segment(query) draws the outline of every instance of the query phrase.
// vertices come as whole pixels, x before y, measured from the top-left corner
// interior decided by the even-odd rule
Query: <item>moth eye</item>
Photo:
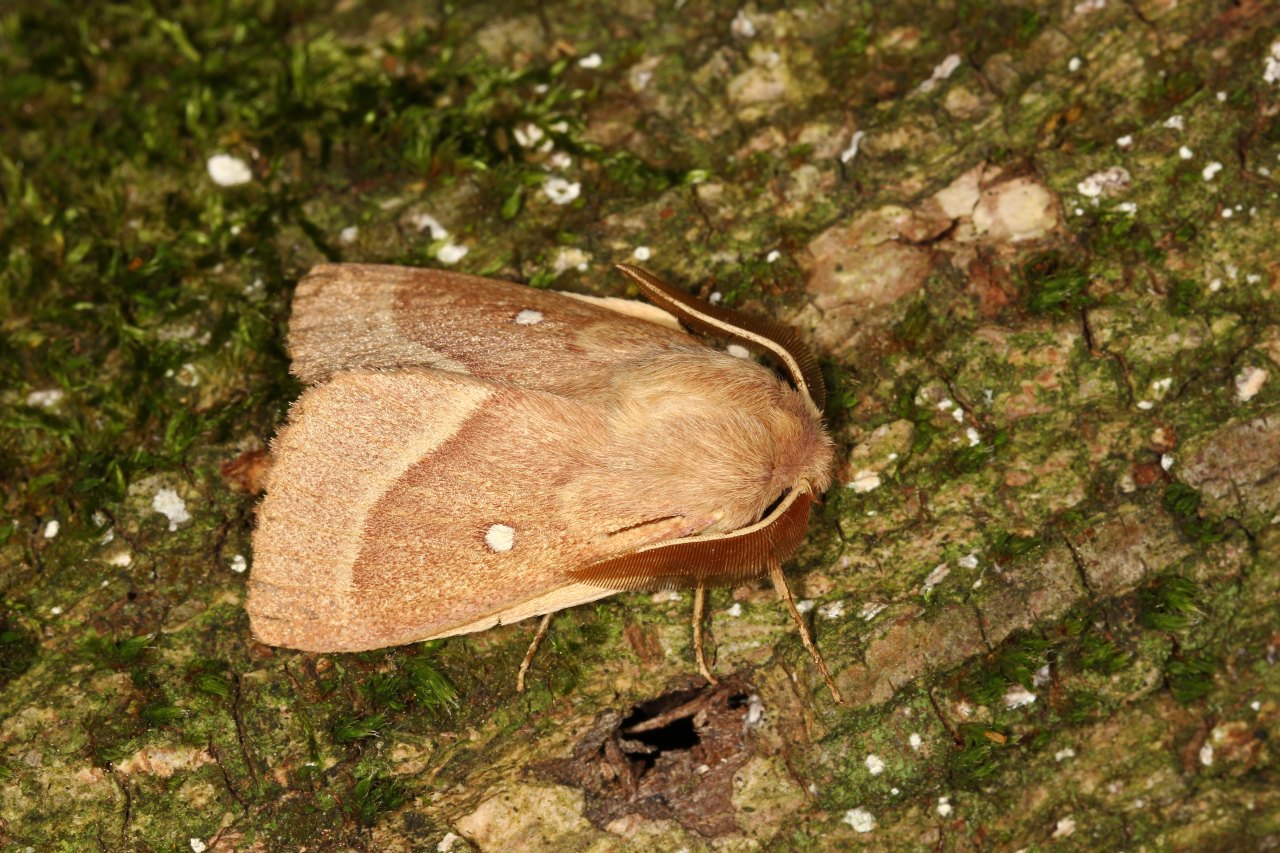
[[[543,313],[537,310],[531,309],[524,309],[517,313],[514,319],[514,323],[520,325],[535,325],[543,321],[544,317]]]
[[[510,551],[514,545],[515,529],[504,524],[494,524],[487,529],[483,540],[492,552],[499,553]]]

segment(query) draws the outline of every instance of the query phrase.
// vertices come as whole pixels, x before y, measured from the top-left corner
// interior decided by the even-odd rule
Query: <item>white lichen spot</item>
[[[590,255],[578,248],[572,247],[563,247],[558,250],[552,264],[553,270],[558,274],[574,269],[581,271],[586,271],[589,265]]]
[[[861,143],[865,136],[864,132],[860,130],[853,133],[849,146],[840,153],[839,157],[841,162],[846,164],[855,159],[859,151]]]
[[[191,517],[181,496],[173,488],[161,488],[154,494],[151,506],[154,511],[163,515],[169,520],[169,531],[176,531],[179,524],[189,521]]]
[[[937,408],[942,411],[948,411],[954,407],[955,405],[954,401],[949,398],[944,398],[937,403]]]
[[[543,312],[533,309],[523,309],[516,314],[513,322],[518,325],[537,325],[543,321],[544,317]]]
[[[933,70],[930,77],[919,85],[918,91],[929,92],[936,88],[938,84],[948,79],[958,69],[962,62],[960,54],[950,54],[941,61]]]
[[[449,232],[433,215],[423,212],[417,212],[410,217],[410,223],[418,232],[429,231],[432,240],[446,240],[449,236]]]
[[[781,255],[780,251],[776,250],[771,250],[766,256],[766,262],[771,264],[775,262],[780,259]]]
[[[919,751],[923,743],[922,737],[917,733],[911,733],[908,739],[909,746],[914,751]]]
[[[922,594],[928,594],[949,575],[950,571],[949,563],[942,563],[934,568],[926,578],[921,588]]]
[[[453,832],[447,832],[440,842],[438,842],[436,849],[438,853],[451,853],[455,843],[461,838]]]
[[[205,853],[207,846],[205,842],[198,838],[192,837],[189,840],[189,846],[193,853]]]
[[[1163,377],[1158,379],[1153,380],[1150,385],[1151,389],[1157,398],[1162,399],[1170,389],[1173,382],[1173,377]]]
[[[581,183],[568,181],[564,178],[556,176],[549,176],[543,183],[543,192],[554,204],[561,205],[569,204],[578,198],[581,193]]]
[[[1270,44],[1269,55],[1264,58],[1263,82],[1273,85],[1280,83],[1280,39]]]
[[[50,608],[51,615],[56,616],[60,616],[64,612],[62,607],[55,605]]]
[[[747,359],[751,357],[751,353],[747,348],[735,343],[732,343],[726,346],[726,352],[733,357],[743,359]]]
[[[515,529],[505,524],[492,524],[485,533],[484,540],[491,551],[497,553],[503,553],[512,550],[514,543]]]
[[[1137,408],[1141,410],[1149,410],[1155,407],[1152,401],[1145,400],[1141,400],[1136,403]]]
[[[516,127],[513,131],[514,138],[518,145],[524,148],[533,148],[545,139],[545,132],[538,126],[532,123],[527,123],[523,125]]]
[[[1049,664],[1046,664],[1037,669],[1033,676],[1033,686],[1038,687],[1045,687],[1051,682],[1051,672]]]
[[[350,245],[356,241],[359,235],[359,230],[358,226],[349,226],[342,229],[339,234],[339,238],[340,242],[346,245]]]
[[[1205,166],[1202,172],[1202,176],[1205,181],[1212,181],[1217,174],[1222,170],[1223,166],[1220,162],[1214,161]]]
[[[949,817],[953,812],[953,807],[948,796],[938,797],[936,809],[939,816],[945,818]]]
[[[1072,816],[1067,816],[1057,821],[1055,830],[1052,836],[1054,838],[1066,837],[1074,833],[1076,826],[1076,822]]]
[[[736,618],[742,616],[742,608],[741,603],[736,602],[726,611],[729,616]]]
[[[603,63],[602,57],[597,53],[591,53],[578,61],[579,67],[586,69],[596,69],[601,67]]]
[[[1120,166],[1113,167],[1093,173],[1077,184],[1077,191],[1082,195],[1088,198],[1096,198],[1105,193],[1110,195],[1126,188],[1131,184],[1131,176],[1127,169]]]
[[[1260,711],[1262,706],[1260,700],[1255,700],[1250,703],[1250,708],[1256,712]]]
[[[682,597],[679,591],[672,590],[656,591],[651,597],[652,603],[668,603],[680,601]]]
[[[1116,139],[1115,144],[1122,149],[1126,149],[1132,146],[1134,139],[1132,135],[1127,134]]]
[[[852,480],[847,483],[847,487],[860,494],[872,491],[879,487],[883,483],[877,472],[863,469],[856,472]]]
[[[1003,698],[1003,703],[1007,709],[1014,709],[1024,707],[1033,704],[1037,699],[1036,695],[1021,685],[1013,685],[1006,692]]]
[[[1202,765],[1208,767],[1213,765],[1215,756],[1214,748],[1212,744],[1206,741],[1199,750],[1198,755],[1199,760]]]
[[[816,605],[814,601],[809,599],[804,599],[796,603],[797,611],[803,614],[812,611]]]
[[[885,765],[882,759],[878,756],[874,754],[868,754],[865,759],[865,765],[869,773],[873,776],[881,775],[884,771]]]
[[[1107,0],[1082,0],[1073,7],[1073,12],[1078,15],[1098,11],[1106,7]]]
[[[563,171],[567,170],[572,167],[573,163],[572,156],[563,151],[554,151],[548,158],[548,165],[555,169]]]
[[[1178,150],[1179,157],[1184,160],[1191,160],[1194,156],[1194,151],[1185,145],[1182,145]]]
[[[764,706],[761,697],[757,694],[753,693],[748,697],[747,708],[747,715],[745,719],[746,726],[754,726],[758,725],[763,721],[764,715]]]
[[[1228,97],[1228,93],[1224,91],[1218,91],[1215,96],[1217,100],[1221,103],[1225,103]]]
[[[881,612],[885,609],[886,605],[878,602],[867,602],[862,605],[858,615],[865,621],[871,621]]]
[[[229,566],[230,570],[236,573],[244,573],[248,567],[247,559],[241,554],[234,554],[229,561]]]
[[[62,400],[64,396],[64,392],[60,389],[45,389],[30,392],[25,399],[26,405],[39,408],[50,408],[54,406]]]
[[[861,808],[855,808],[847,811],[844,816],[843,821],[854,829],[857,833],[868,833],[875,829],[876,823],[873,815],[865,809]]]
[[[1118,204],[1116,209],[1120,212],[1130,215],[1135,215],[1138,208],[1136,202],[1123,202]]]
[[[1160,464],[1163,470],[1168,471],[1171,469],[1175,461],[1173,455],[1165,453],[1160,457]]]
[[[250,182],[253,176],[250,168],[244,160],[228,154],[218,154],[209,158],[207,162],[207,171],[211,179],[220,186],[233,186],[242,185]]]
[[[60,533],[60,522],[57,520],[51,520],[44,525],[43,536],[46,539],[53,539]]]
[[[963,568],[968,569],[972,569],[977,568],[979,562],[975,553],[971,553],[962,557],[958,561],[958,565]]]
[[[1180,114],[1174,114],[1163,122],[1163,126],[1168,129],[1172,129],[1180,131],[1184,129],[1185,125],[1184,117]]]
[[[647,246],[638,246],[633,251],[633,257],[639,261],[646,261],[650,259],[652,255],[651,249]]]
[[[892,796],[898,796],[900,793],[900,788],[896,787],[891,787],[890,792]]]
[[[108,564],[122,568],[129,566],[132,562],[132,556],[130,552],[126,551],[122,551],[112,556],[107,560]]]
[[[456,263],[468,254],[469,248],[463,245],[457,244],[450,242],[441,247],[436,254],[436,258],[442,263],[450,265]]]
[[[708,298],[711,304],[717,304],[721,302],[723,298],[723,294],[717,291],[716,292],[712,292]]]
[[[757,33],[757,29],[754,23],[744,9],[738,11],[731,23],[730,29],[733,35],[742,38],[753,38]]]
[[[1235,378],[1236,397],[1242,402],[1247,402],[1257,395],[1270,376],[1266,370],[1253,366],[1245,366]]]
[[[1078,72],[1084,63],[1079,56],[1072,56],[1068,62],[1068,71],[1072,73]]]
[[[837,599],[837,601],[827,603],[818,608],[818,614],[827,619],[832,620],[840,618],[844,615],[844,602]]]
[[[1076,755],[1076,754],[1073,748],[1068,747],[1055,752],[1054,758],[1056,762],[1061,762]]]
[[[965,416],[965,411],[961,408],[956,408],[952,413],[953,419],[958,423],[963,423]]]

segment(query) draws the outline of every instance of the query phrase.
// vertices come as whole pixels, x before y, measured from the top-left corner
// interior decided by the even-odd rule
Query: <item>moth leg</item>
[[[546,634],[553,614],[549,612],[543,615],[534,637],[529,646],[518,671],[516,689],[518,693],[524,693],[526,675],[538,648]]]
[[[695,590],[692,623],[694,651],[698,667],[700,672],[710,685],[715,685],[719,682],[712,673],[706,661],[704,647],[703,624],[706,586],[703,580],[699,579]]]
[[[833,697],[838,704],[844,704],[844,700],[833,679],[824,660],[813,641],[804,619],[797,608],[782,572],[780,560],[772,557],[769,561],[770,577],[779,596],[786,604],[799,631],[802,641],[820,672]]]

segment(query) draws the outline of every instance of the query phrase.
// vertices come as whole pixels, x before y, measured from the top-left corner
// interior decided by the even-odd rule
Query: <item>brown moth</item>
[[[694,588],[699,661],[703,589],[769,575],[797,618],[779,566],[803,540],[811,503],[830,483],[834,449],[820,419],[825,392],[814,357],[790,329],[704,303],[631,266],[619,266],[653,304],[556,292],[437,270],[338,263],[315,268],[297,285],[289,331],[293,373],[309,385],[277,436],[259,514],[247,604],[254,635],[263,643],[316,652],[367,650],[478,631],[635,589]],[[757,362],[708,347],[680,329],[680,323],[763,350],[784,368],[791,385]],[[833,690],[834,686],[800,622],[803,636]]]

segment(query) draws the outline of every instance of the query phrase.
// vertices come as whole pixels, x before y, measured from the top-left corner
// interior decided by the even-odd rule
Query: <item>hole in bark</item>
[[[719,685],[676,689],[621,711],[605,712],[576,746],[570,758],[535,766],[536,775],[583,789],[586,796],[586,817],[602,828],[623,815],[636,814],[652,819],[674,820],[710,838],[737,830],[732,795],[733,774],[754,754],[755,741],[747,735],[752,690],[740,676],[724,679]]]

